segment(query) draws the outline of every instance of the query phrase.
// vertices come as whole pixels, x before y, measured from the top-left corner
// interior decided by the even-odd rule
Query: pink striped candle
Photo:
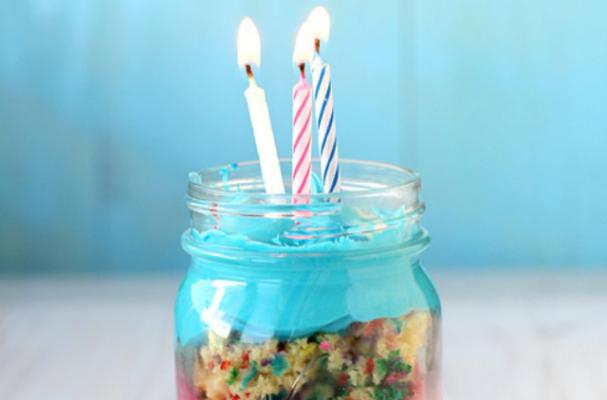
[[[310,60],[314,53],[313,46],[310,46],[311,36],[311,32],[305,23],[300,29],[297,36],[293,58],[294,61],[298,66],[300,73],[300,79],[293,87],[293,127],[292,132],[293,136],[292,159],[292,185],[293,203],[309,203],[309,195],[311,191],[311,169],[312,111],[312,86],[306,82],[305,73],[305,62]]]
[[[293,118],[292,179],[292,193],[297,196],[294,197],[294,202],[299,203],[307,203],[310,199],[299,195],[309,195],[311,188],[311,150],[312,128],[311,120],[312,114],[312,88],[310,84],[306,82],[302,63],[301,72],[301,80],[293,87]]]

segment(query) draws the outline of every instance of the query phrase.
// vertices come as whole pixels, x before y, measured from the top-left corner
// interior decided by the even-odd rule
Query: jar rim
[[[252,161],[218,166],[191,173],[188,194],[186,198],[191,215],[191,229],[186,232],[183,242],[189,253],[194,254],[198,245],[204,253],[226,254],[224,239],[230,237],[229,248],[236,249],[246,243],[255,244],[257,253],[277,253],[281,258],[285,253],[302,252],[309,254],[324,250],[328,244],[337,241],[346,241],[340,247],[339,252],[374,251],[395,245],[416,247],[415,243],[428,235],[418,225],[426,206],[420,199],[421,180],[419,174],[413,170],[382,162],[354,160],[341,160],[342,173],[342,191],[335,193],[318,193],[300,196],[309,198],[304,202],[293,201],[298,198],[292,194],[265,194],[259,161]],[[290,160],[282,160],[283,165],[289,168],[282,168],[286,192],[290,192],[290,177],[285,175],[287,171],[290,175]],[[316,190],[320,192],[322,184],[316,177]],[[316,160],[312,170],[319,171],[320,163]]]
[[[362,188],[355,190],[347,190],[348,186],[344,186],[344,190],[338,192],[328,193],[319,192],[306,195],[298,195],[287,192],[280,194],[269,194],[263,191],[246,192],[247,202],[258,204],[263,203],[271,204],[290,203],[292,199],[300,197],[308,197],[312,203],[316,200],[330,201],[348,198],[361,198],[380,195],[392,191],[411,190],[418,192],[421,184],[420,174],[412,169],[385,162],[353,159],[340,159],[340,166],[360,167],[373,169],[379,171],[390,172],[401,177],[396,182],[384,184],[383,186]],[[226,199],[233,196],[239,192],[220,186],[218,178],[227,171],[244,168],[258,167],[261,163],[257,160],[218,165],[189,173],[189,196],[191,200],[203,200],[209,197]],[[290,165],[291,159],[280,158],[280,166]],[[290,169],[282,168],[283,176],[287,169],[290,176]],[[312,163],[319,163],[319,158],[314,158]]]

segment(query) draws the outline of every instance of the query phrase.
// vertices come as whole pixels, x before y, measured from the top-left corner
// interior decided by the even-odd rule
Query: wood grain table
[[[132,277],[114,278],[54,278],[18,279],[0,278],[0,400],[161,400],[174,399],[172,340],[172,300],[178,284],[177,277]],[[506,272],[488,273],[479,270],[465,273],[445,272],[433,274],[443,300],[444,326],[443,386],[445,400],[607,400],[607,273],[598,271],[581,273],[570,270],[563,270],[527,273],[522,270]]]

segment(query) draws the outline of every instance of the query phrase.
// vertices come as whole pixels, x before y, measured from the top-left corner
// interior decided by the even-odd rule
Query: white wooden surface
[[[172,300],[178,283],[175,278],[132,278],[115,279],[74,279],[0,280],[0,400],[158,400],[174,399],[172,344]],[[607,396],[607,274],[595,272],[584,275],[562,271],[557,273],[529,274],[434,274],[443,298],[444,324],[444,400],[538,400],[605,400]]]

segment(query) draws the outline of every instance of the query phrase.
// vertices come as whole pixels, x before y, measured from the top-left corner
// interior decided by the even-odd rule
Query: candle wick
[[[320,42],[319,38],[315,38],[314,43],[315,50],[319,55],[320,51]]]
[[[305,79],[305,63],[300,63],[302,64],[299,64],[300,75],[302,79]]]
[[[253,74],[251,66],[248,64],[246,64],[245,67],[247,75],[249,79],[253,79]]]

